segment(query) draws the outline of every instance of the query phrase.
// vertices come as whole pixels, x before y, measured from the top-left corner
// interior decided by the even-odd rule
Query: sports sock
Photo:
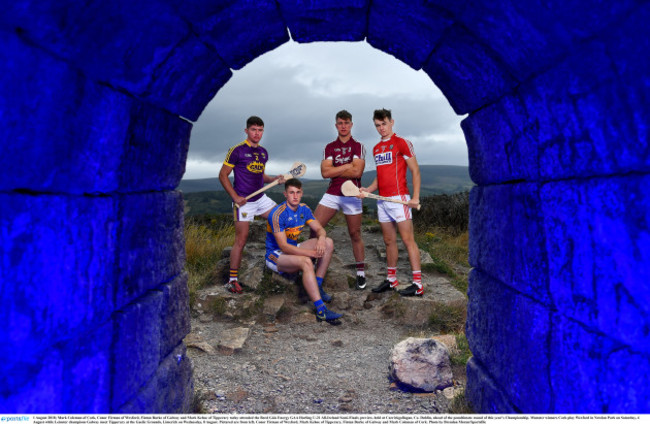
[[[417,270],[419,271],[414,271],[412,272],[413,278],[413,283],[417,285],[419,287],[417,288],[422,288],[421,271],[422,270]]]
[[[230,268],[230,274],[229,282],[238,280],[238,269],[234,269]]]
[[[317,282],[319,287],[321,287],[323,283],[323,281],[324,281],[322,277],[316,277]]]
[[[396,272],[397,268],[395,267],[387,267],[387,279],[389,282],[393,282],[397,280],[396,276]]]
[[[357,276],[360,276],[365,277],[365,263],[363,262],[356,262],[356,270]]]
[[[326,306],[322,300],[323,299],[320,299],[314,302],[314,306],[316,307],[317,312],[321,312],[326,310]]]

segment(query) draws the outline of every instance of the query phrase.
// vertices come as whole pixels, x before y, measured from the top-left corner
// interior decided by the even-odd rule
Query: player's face
[[[251,126],[244,130],[247,135],[247,137],[248,141],[254,144],[258,144],[260,141],[262,137],[264,130],[264,126],[252,125]]]
[[[293,186],[289,186],[284,192],[285,197],[290,207],[295,208],[299,205],[303,194],[302,189]]]
[[[383,138],[387,138],[393,134],[393,130],[394,120],[389,120],[388,118],[384,118],[384,120],[379,120],[375,119],[374,122],[376,128],[382,139]]]
[[[335,126],[336,126],[339,137],[346,137],[350,135],[353,124],[352,121],[339,118],[337,118]]]

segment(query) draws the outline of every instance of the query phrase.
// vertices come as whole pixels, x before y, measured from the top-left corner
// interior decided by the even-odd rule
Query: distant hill
[[[186,205],[186,215],[231,213],[231,200],[216,177],[206,179],[181,180],[178,189],[183,192]],[[438,194],[450,194],[467,191],[474,185],[469,176],[468,167],[462,166],[440,165],[421,165],[422,182],[421,193],[422,197]],[[329,180],[302,179],[304,192],[303,201],[314,209],[327,188]],[[282,193],[283,187],[274,187],[266,192],[270,197],[279,202],[284,200]],[[367,187],[376,176],[375,170],[363,173],[362,184]],[[364,204],[370,209],[374,209],[374,203],[366,200]],[[409,177],[409,185],[411,188],[410,173],[406,173]]]

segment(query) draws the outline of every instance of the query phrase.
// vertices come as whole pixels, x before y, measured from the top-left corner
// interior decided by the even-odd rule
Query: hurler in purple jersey
[[[249,229],[249,223],[254,220],[255,216],[260,216],[265,219],[276,203],[264,194],[259,194],[247,200],[246,197],[263,187],[265,183],[269,183],[277,179],[284,181],[282,175],[272,177],[265,174],[265,167],[268,160],[268,152],[259,144],[264,131],[264,124],[261,118],[254,116],[247,119],[245,132],[247,139],[231,148],[228,152],[219,174],[219,179],[224,188],[233,200],[233,209],[235,232],[235,241],[230,254],[230,277],[226,287],[230,292],[242,294],[243,290],[238,280],[238,271],[241,261],[242,252],[247,240]],[[230,183],[229,174],[234,171],[234,184]]]

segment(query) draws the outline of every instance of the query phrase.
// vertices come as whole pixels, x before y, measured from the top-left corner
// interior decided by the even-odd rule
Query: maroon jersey
[[[362,144],[351,138],[344,143],[338,139],[326,145],[323,156],[323,160],[331,160],[334,168],[351,162],[355,159],[360,159],[365,160],[365,148]],[[338,196],[342,196],[341,185],[348,180],[352,181],[357,187],[361,187],[361,181],[357,178],[348,178],[339,176],[331,179],[327,192],[329,194]]]

